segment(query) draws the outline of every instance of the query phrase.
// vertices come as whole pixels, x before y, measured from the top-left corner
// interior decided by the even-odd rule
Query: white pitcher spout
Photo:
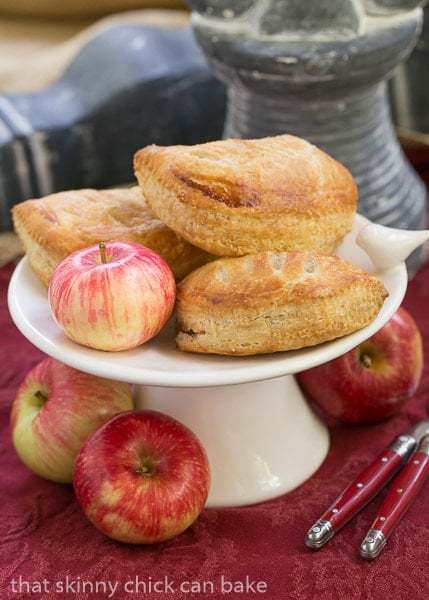
[[[368,255],[377,269],[387,269],[395,266],[404,261],[416,248],[429,240],[429,230],[422,230],[414,231],[391,228],[376,224],[370,224],[363,227],[358,234],[356,238],[356,242]]]

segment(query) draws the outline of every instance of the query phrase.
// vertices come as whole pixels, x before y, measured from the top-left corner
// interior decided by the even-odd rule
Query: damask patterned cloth
[[[305,548],[303,541],[306,530],[354,476],[398,434],[425,415],[429,396],[429,365],[427,361],[420,389],[401,415],[383,424],[369,427],[331,426],[332,443],[328,457],[317,473],[297,490],[275,501],[240,509],[206,510],[190,529],[172,541],[152,547],[122,545],[102,536],[85,518],[77,504],[70,486],[47,482],[30,473],[19,461],[12,447],[8,423],[10,406],[17,388],[27,371],[43,358],[43,354],[26,341],[11,322],[6,306],[6,291],[12,267],[0,269],[0,373],[1,439],[0,466],[0,599],[7,600],[22,598],[65,599],[110,598],[125,600],[129,598],[186,600],[206,598],[216,600],[266,598],[270,600],[409,600],[427,600],[429,596],[429,481],[380,556],[375,562],[365,562],[358,556],[358,547],[372,520],[383,494],[363,511],[322,550],[314,553]],[[429,268],[429,264],[410,283],[405,304],[417,321],[425,337],[429,340]]]

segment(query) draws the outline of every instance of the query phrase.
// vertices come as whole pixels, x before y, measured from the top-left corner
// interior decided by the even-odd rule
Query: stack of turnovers
[[[162,256],[169,264],[178,280],[186,275],[212,258],[206,252],[191,245],[155,217],[145,201],[139,187],[98,191],[93,189],[72,190],[53,194],[41,199],[26,201],[15,206],[12,211],[14,227],[22,242],[32,268],[45,285],[48,285],[56,266],[67,256],[73,252],[100,242],[118,241],[138,243],[150,248]]]
[[[356,210],[357,188],[350,173],[342,165],[308,142],[288,135],[256,140],[226,140],[192,146],[148,147],[136,152],[134,163],[140,188],[99,191],[83,190],[63,192],[17,205],[13,210],[15,228],[23,243],[32,268],[44,283],[48,283],[57,264],[71,252],[101,242],[116,241],[140,243],[159,253],[170,265],[180,283],[177,298],[178,348],[185,351],[238,355],[274,352],[314,345],[357,330],[374,319],[387,295],[382,283],[357,267],[330,255],[351,229]]]
[[[338,258],[320,253],[331,253],[351,229],[357,205],[357,188],[351,175],[342,165],[308,142],[288,135],[257,140],[227,140],[189,147],[177,146],[164,148],[153,146],[140,150],[135,157],[135,172],[148,203],[156,215],[190,243],[218,256],[239,258],[222,258],[193,272],[179,285],[177,300],[177,347],[184,351],[233,355],[248,355],[296,349],[317,344],[352,332],[365,326],[375,318],[388,294],[383,284],[357,267]]]

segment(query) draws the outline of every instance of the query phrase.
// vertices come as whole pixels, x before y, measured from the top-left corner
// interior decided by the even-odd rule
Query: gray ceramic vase
[[[396,66],[408,56],[416,43],[422,24],[422,11],[418,0],[265,0],[190,0],[193,11],[192,22],[196,37],[216,75],[227,85],[228,103],[224,137],[259,137],[289,132],[306,138],[324,149],[347,166],[356,178],[360,194],[360,211],[375,222],[401,228],[418,229],[425,225],[426,189],[401,151],[392,124],[386,90],[386,82]],[[418,261],[414,256],[414,268]]]

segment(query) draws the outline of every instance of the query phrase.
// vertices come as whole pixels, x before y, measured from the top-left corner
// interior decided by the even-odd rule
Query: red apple
[[[114,415],[132,409],[131,387],[127,384],[101,378],[83,373],[54,360],[48,357],[30,371],[21,385],[12,406],[11,423],[14,446],[22,461],[33,471],[44,478],[59,482],[68,483],[72,481],[72,473],[75,459],[82,444],[89,435]]]
[[[76,251],[61,262],[55,270],[49,285],[49,303],[55,320],[69,338],[85,346],[106,351],[116,351],[129,349],[140,345],[157,334],[171,315],[175,300],[175,281],[171,269],[161,257],[151,250],[138,244],[114,242],[92,246],[83,250]]]
[[[121,414],[115,417],[95,432],[84,444],[76,460],[73,481],[77,498],[88,519],[107,536],[119,541],[137,544],[146,544],[163,541],[178,535],[193,523],[203,509],[208,493],[210,477],[206,453],[196,436],[186,427],[169,416],[148,410]]]
[[[399,412],[405,403],[416,391],[421,377],[423,361],[422,340],[417,325],[409,313],[404,308],[400,308],[386,325],[372,337],[344,355],[327,363],[298,374],[298,380],[307,396],[331,416],[345,423],[374,423],[385,419]]]

